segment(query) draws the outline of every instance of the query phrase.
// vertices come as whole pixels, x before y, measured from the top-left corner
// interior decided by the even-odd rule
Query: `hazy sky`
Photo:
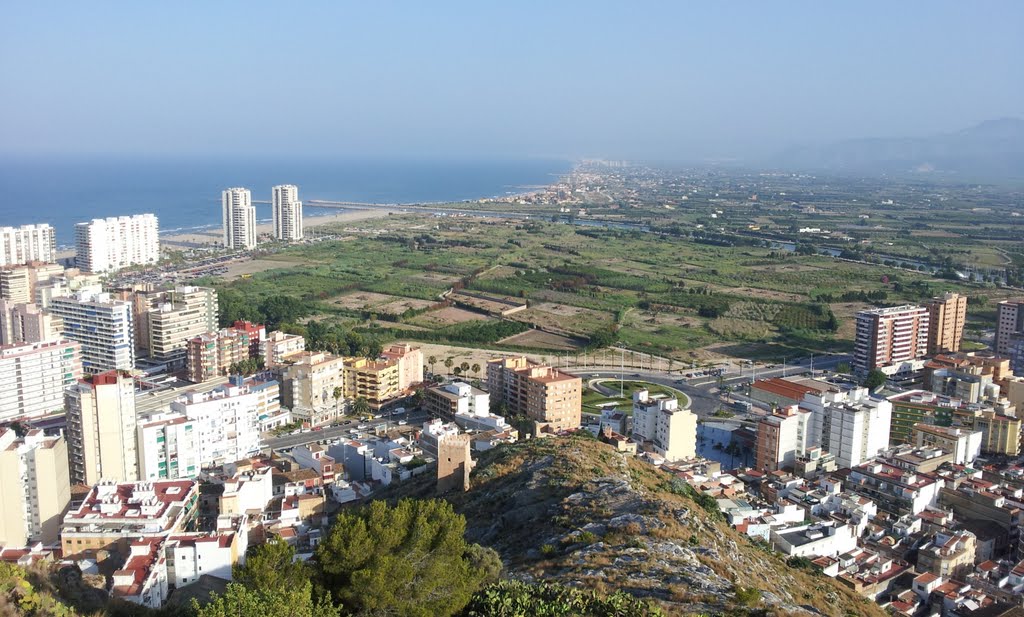
[[[960,129],[987,119],[1024,115],[1024,2],[795,2],[570,2],[566,1],[266,2],[7,2],[0,3],[0,152],[87,152],[203,154],[227,153],[429,157],[476,156],[600,157],[668,160],[748,156],[800,143],[869,136],[921,135]]]

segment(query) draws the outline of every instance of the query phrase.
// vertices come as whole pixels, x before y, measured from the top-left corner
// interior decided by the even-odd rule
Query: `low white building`
[[[830,521],[777,530],[773,530],[771,534],[771,543],[775,549],[788,556],[816,557],[825,556],[834,556],[848,552],[856,548],[857,544],[856,528],[846,524],[838,524]]]
[[[184,534],[171,536],[165,544],[164,550],[167,562],[167,574],[169,583],[177,589],[197,581],[204,574],[227,580],[232,580],[232,569],[234,565],[244,564],[247,541],[247,534],[231,531],[223,533],[203,534]]]
[[[219,512],[221,516],[245,514],[250,511],[263,511],[274,497],[273,490],[272,468],[268,466],[262,466],[250,471],[240,472],[224,482],[224,490],[220,498]]]

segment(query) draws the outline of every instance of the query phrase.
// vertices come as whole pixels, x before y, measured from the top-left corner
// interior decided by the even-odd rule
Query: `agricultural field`
[[[273,270],[254,269],[247,278],[216,281],[219,288],[253,306],[268,296],[283,295],[300,301],[306,313],[300,324],[323,321],[383,343],[400,338],[434,344],[470,345],[509,352],[560,352],[615,345],[688,363],[714,362],[726,357],[756,358],[779,362],[782,358],[850,350],[854,313],[870,306],[922,301],[946,290],[957,290],[970,295],[969,328],[982,329],[991,319],[996,301],[1010,294],[989,284],[963,282],[893,265],[844,260],[815,252],[782,251],[761,240],[733,236],[727,241],[666,227],[660,232],[586,227],[536,220],[435,217],[414,213],[345,224],[346,239],[291,247],[273,256]],[[525,303],[528,308],[501,319],[486,316],[487,306],[451,306],[443,300],[453,291]],[[690,210],[677,209],[668,215],[680,229],[702,218],[697,199]],[[933,227],[921,240],[951,243],[950,231]],[[722,215],[723,226],[755,208],[746,205]],[[991,261],[1003,253],[989,245],[977,249],[980,260]],[[761,211],[765,221],[788,220],[796,215]],[[851,225],[858,226],[858,209],[846,215]]]

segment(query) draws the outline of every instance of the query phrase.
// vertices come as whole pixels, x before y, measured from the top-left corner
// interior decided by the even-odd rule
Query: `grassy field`
[[[289,248],[274,257],[276,268],[254,273],[248,278],[217,282],[218,287],[235,292],[252,305],[271,295],[285,295],[302,301],[311,314],[303,320],[320,320],[384,340],[400,336],[440,343],[474,343],[507,350],[569,349],[615,342],[635,350],[685,361],[709,361],[722,356],[752,357],[778,361],[783,357],[849,350],[854,312],[873,305],[866,296],[885,304],[920,301],[946,290],[958,290],[989,301],[970,303],[971,319],[978,325],[989,319],[999,292],[883,265],[852,263],[821,255],[800,255],[754,246],[714,246],[688,238],[629,231],[588,228],[539,221],[435,218],[418,213],[346,224],[343,239]],[[446,306],[441,299],[454,287],[528,302],[528,309],[510,316],[517,328],[494,327],[497,321],[467,307]]]
[[[604,409],[613,406],[628,415],[632,415],[632,396],[638,390],[646,389],[651,396],[661,395],[678,398],[681,407],[686,407],[689,403],[687,397],[680,391],[657,384],[645,382],[628,380],[623,382],[613,379],[600,380],[601,385],[616,393],[612,396],[607,396],[591,388],[585,388],[583,395],[583,411],[589,413],[599,413]]]

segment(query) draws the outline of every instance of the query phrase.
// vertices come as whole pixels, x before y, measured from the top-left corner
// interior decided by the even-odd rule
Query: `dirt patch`
[[[429,327],[440,327],[472,321],[479,321],[491,319],[487,316],[479,313],[456,307],[446,307],[441,309],[423,314],[414,319],[413,322],[419,324]]]
[[[584,339],[559,335],[537,330],[530,330],[510,337],[497,342],[502,344],[563,351],[575,350],[583,347],[587,344]]]
[[[231,263],[226,265],[226,271],[220,277],[226,281],[229,281],[244,277],[247,278],[254,274],[270,270],[290,267],[294,265],[294,262],[282,260],[256,259],[248,259]]]
[[[396,296],[374,292],[356,291],[332,298],[328,302],[345,309],[371,311],[382,314],[401,314],[409,309],[418,310],[427,308],[433,305],[433,301]]]

